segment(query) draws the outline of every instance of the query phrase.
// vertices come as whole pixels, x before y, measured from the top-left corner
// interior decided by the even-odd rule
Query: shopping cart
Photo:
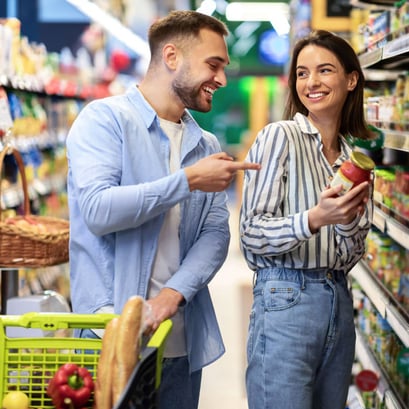
[[[100,350],[102,343],[101,339],[76,338],[72,336],[72,329],[103,328],[116,315],[110,314],[36,313],[17,315],[8,315],[0,316],[0,397],[1,401],[8,392],[15,390],[23,391],[30,399],[30,407],[40,409],[53,407],[51,399],[46,392],[49,381],[62,364],[69,362],[88,368],[95,381]],[[162,356],[166,339],[171,329],[172,324],[170,320],[165,320],[142,349],[140,361],[134,371],[122,396],[115,409],[133,408],[138,409],[157,409],[156,391],[160,383]],[[56,336],[30,336],[12,337],[7,335],[7,330],[16,327],[41,330],[48,334],[53,331]],[[92,398],[89,403],[89,408],[94,407]],[[70,333],[60,334],[62,330]]]

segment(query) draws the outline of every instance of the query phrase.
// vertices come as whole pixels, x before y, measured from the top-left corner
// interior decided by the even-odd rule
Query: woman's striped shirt
[[[243,198],[240,216],[240,236],[241,248],[250,268],[254,270],[269,267],[284,267],[294,269],[304,269],[327,268],[341,270],[347,273],[363,255],[365,247],[365,239],[371,224],[372,216],[372,200],[368,201],[367,209],[364,215],[347,225],[330,225],[322,227],[317,234],[312,234],[308,225],[308,211],[318,203],[320,195],[344,160],[348,158],[352,149],[340,135],[341,154],[332,167],[327,161],[322,151],[322,141],[319,132],[304,115],[297,113],[292,121],[282,121],[271,123],[260,131],[247,156],[247,161],[260,163],[262,167],[260,171],[246,171],[244,177]]]

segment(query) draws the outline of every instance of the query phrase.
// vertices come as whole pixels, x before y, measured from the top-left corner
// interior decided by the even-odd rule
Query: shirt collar
[[[318,143],[322,143],[321,136],[317,128],[310,122],[306,116],[300,113],[295,113],[294,120],[300,128],[302,132],[312,137],[317,138]],[[347,159],[351,150],[351,148],[347,142],[343,135],[339,134],[340,146],[341,150],[341,154],[337,160],[341,160],[343,161]]]
[[[147,128],[150,128],[152,124],[157,116],[156,112],[152,107],[146,100],[140,91],[137,86],[133,85],[127,89],[126,94],[130,101],[140,113],[141,119],[145,124]]]
[[[153,108],[144,97],[137,86],[133,85],[127,89],[126,94],[131,102],[141,114],[141,117],[145,124],[147,128],[150,128],[154,121],[159,119],[156,112]],[[181,118],[184,123],[194,127],[200,129],[187,109],[185,110]]]
[[[303,133],[314,135],[319,135],[319,132],[315,126],[310,122],[306,116],[300,113],[296,113],[294,117],[294,120],[300,128]]]

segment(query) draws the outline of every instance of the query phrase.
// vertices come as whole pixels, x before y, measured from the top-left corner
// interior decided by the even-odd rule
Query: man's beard
[[[202,98],[202,87],[191,86],[182,78],[189,78],[189,72],[185,71],[180,74],[179,78],[175,79],[172,84],[172,89],[175,94],[185,106],[186,108],[200,112],[206,112],[210,111],[211,107],[211,100],[206,100],[206,103],[201,102]]]

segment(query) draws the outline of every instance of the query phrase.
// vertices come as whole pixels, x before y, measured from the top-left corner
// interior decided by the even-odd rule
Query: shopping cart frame
[[[88,368],[95,380],[99,356],[102,344],[102,339],[76,338],[71,335],[67,336],[41,337],[8,337],[5,330],[10,327],[18,327],[30,329],[39,329],[47,333],[51,331],[82,329],[104,329],[108,322],[118,315],[110,314],[39,313],[35,311],[21,315],[0,315],[0,400],[11,390],[20,390],[28,395],[30,402],[30,406],[39,409],[43,409],[52,407],[51,399],[46,393],[48,383],[60,366],[69,361]],[[157,395],[156,391],[160,384],[161,370],[165,342],[172,327],[171,320],[164,320],[142,349],[140,360],[133,373],[115,409],[133,408],[138,409],[156,409]],[[93,399],[90,399],[89,407],[93,407]],[[142,399],[146,395],[150,399]]]

